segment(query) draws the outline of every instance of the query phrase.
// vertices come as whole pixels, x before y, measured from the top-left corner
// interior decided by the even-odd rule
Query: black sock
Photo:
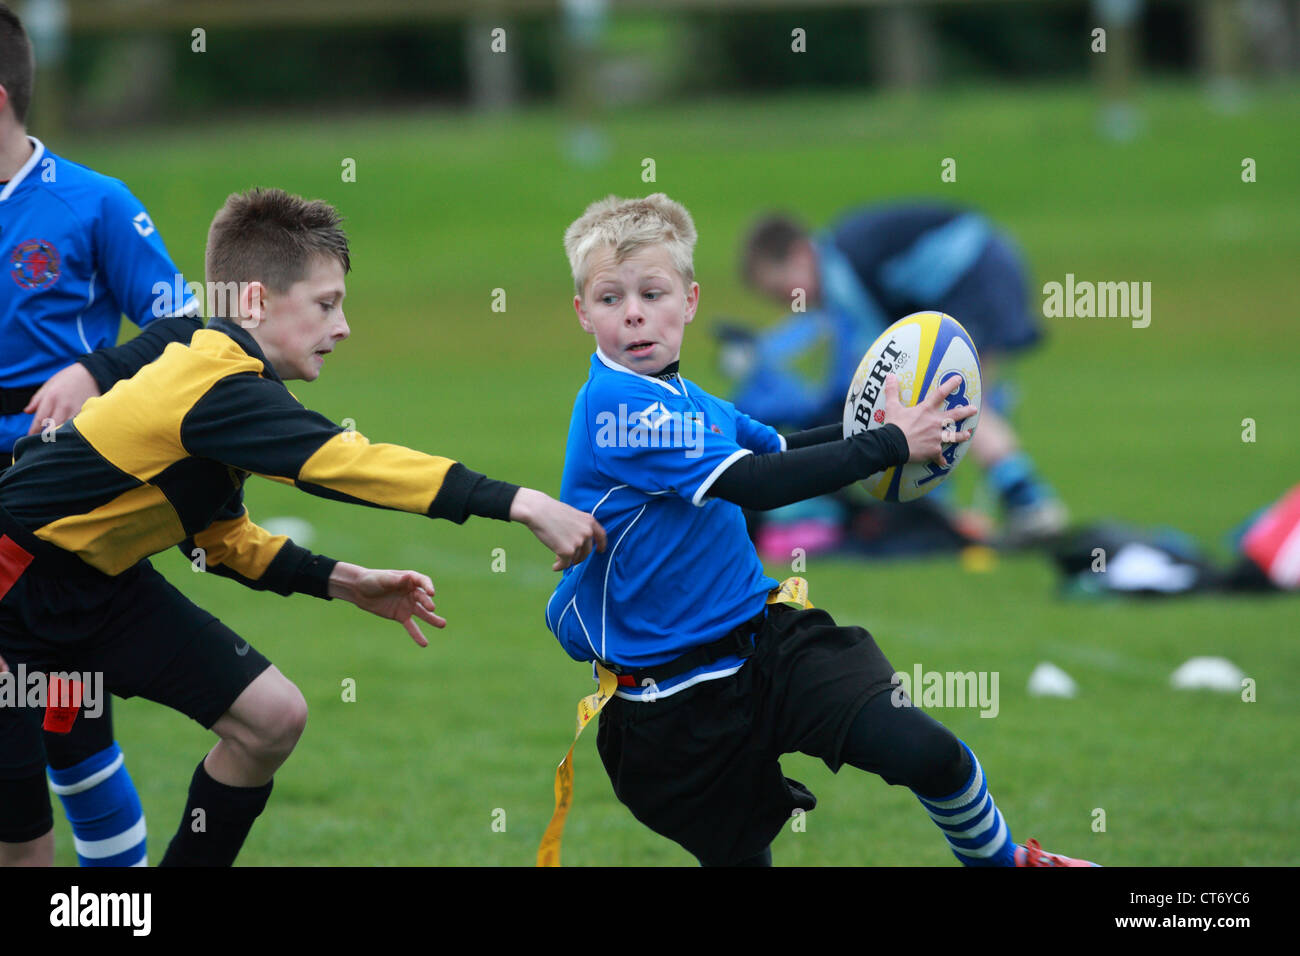
[[[738,867],[771,867],[773,863],[771,848],[770,846],[759,853],[752,857],[738,862],[732,865]]]
[[[273,780],[260,787],[245,788],[229,786],[216,781],[209,776],[201,760],[193,775],[181,823],[159,866],[232,866],[255,820],[264,808],[272,790]]]
[[[751,857],[725,865],[735,867],[770,867],[774,864],[770,845],[768,847]],[[724,864],[709,864],[699,859],[700,867],[719,866]]]

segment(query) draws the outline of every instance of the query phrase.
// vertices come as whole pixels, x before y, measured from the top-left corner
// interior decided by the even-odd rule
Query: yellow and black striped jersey
[[[452,459],[428,455],[394,444],[376,444],[304,407],[290,394],[249,332],[228,320],[218,319],[194,334],[189,344],[171,343],[156,360],[87,403],[75,417],[48,436],[32,435],[16,443],[14,466],[0,478],[0,506],[39,539],[74,554],[103,573],[115,576],[143,559],[175,545],[203,549],[208,568],[256,588],[324,594],[333,561],[318,559],[283,536],[274,536],[251,522],[243,503],[243,484],[248,474],[258,474],[330,499],[463,521],[471,512],[506,518],[515,486],[489,480]]]

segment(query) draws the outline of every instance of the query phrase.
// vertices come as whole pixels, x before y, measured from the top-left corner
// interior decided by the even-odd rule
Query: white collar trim
[[[33,154],[0,192],[0,201],[7,200],[14,190],[28,175],[40,161],[45,152],[44,144],[33,136],[27,136],[28,140],[34,146]]]
[[[627,368],[611,359],[598,347],[595,353],[597,357],[604,365],[613,370],[625,373],[646,381],[662,386],[673,394],[678,396],[682,394],[673,386],[662,379],[641,374]]]

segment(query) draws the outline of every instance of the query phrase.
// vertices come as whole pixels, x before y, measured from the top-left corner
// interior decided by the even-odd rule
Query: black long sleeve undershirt
[[[707,494],[755,510],[768,510],[832,492],[892,466],[905,463],[910,455],[905,435],[896,425],[890,424],[837,441],[830,430],[840,426],[827,426],[786,436],[788,451],[741,457],[718,477]],[[792,439],[801,445],[792,445]]]
[[[91,374],[102,394],[107,392],[117,381],[134,376],[144,365],[159,357],[170,342],[188,343],[193,334],[204,326],[199,317],[177,316],[156,320],[146,325],[136,337],[122,345],[102,348],[82,356],[78,360]]]
[[[466,514],[506,521],[510,521],[510,510],[520,486],[507,482],[480,476],[469,493],[466,504]]]
[[[841,423],[835,423],[828,425],[822,426],[785,435],[786,449],[790,450],[843,440],[843,429]]]

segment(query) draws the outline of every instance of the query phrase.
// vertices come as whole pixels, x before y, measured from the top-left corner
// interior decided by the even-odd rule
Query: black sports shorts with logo
[[[0,652],[11,672],[81,672],[102,673],[102,691],[126,698],[140,696],[175,709],[209,729],[256,677],[269,667],[271,662],[211,614],[191,602],[144,560],[115,577],[102,574],[72,554],[36,539],[0,508]],[[50,830],[52,816],[45,773],[46,757],[42,735],[43,707],[0,706],[0,842],[26,842]],[[84,705],[76,723],[88,720]]]
[[[843,765],[842,752],[852,720],[871,697],[893,689],[894,670],[870,634],[860,627],[840,627],[824,609],[797,610],[775,603],[755,636],[755,653],[735,675],[704,682],[649,703],[613,698],[601,713],[596,744],[616,795],[641,823],[684,847],[705,865],[729,865],[763,853],[797,809],[812,810],[817,800],[804,785],[783,775],[778,759],[785,753],[800,752],[822,758],[834,773]]]

